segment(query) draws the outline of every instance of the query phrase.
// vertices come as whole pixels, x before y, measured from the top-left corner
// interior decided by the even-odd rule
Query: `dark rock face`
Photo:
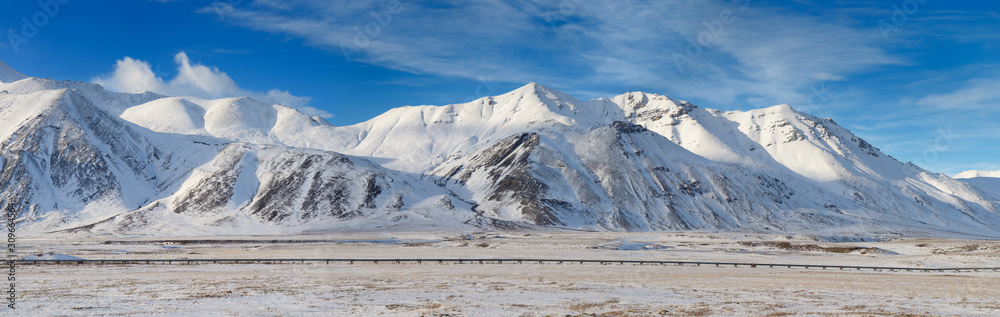
[[[616,121],[611,124],[611,127],[620,133],[632,134],[637,133],[649,132],[648,129],[640,125],[635,124],[630,122],[620,121]]]
[[[565,203],[554,199],[547,199],[548,186],[536,178],[531,172],[532,162],[530,157],[539,144],[539,135],[535,133],[521,133],[504,138],[493,145],[472,155],[465,164],[458,166],[445,174],[445,179],[464,184],[471,180],[490,184],[483,195],[485,199],[514,209],[527,221],[534,224],[552,226],[564,225],[552,207]],[[479,210],[490,215],[497,215],[496,210]],[[487,180],[475,179],[485,176]]]
[[[487,198],[492,201],[512,203],[528,222],[540,225],[563,225],[549,203],[542,200],[548,190],[547,185],[537,180],[530,172],[530,156],[539,143],[539,135],[534,133],[524,133],[506,138],[472,158],[471,165],[477,168],[467,169],[461,174],[460,179],[468,180],[473,172],[480,169],[487,170],[489,177],[495,183]]]
[[[348,219],[358,217],[378,209],[381,201],[390,209],[399,210],[404,207],[403,197],[398,193],[385,191],[389,187],[386,173],[380,168],[369,163],[358,165],[346,156],[338,153],[285,148],[255,149],[243,144],[234,144],[221,151],[209,165],[212,171],[200,171],[203,175],[193,178],[176,197],[171,208],[172,212],[194,216],[216,216],[240,210],[262,222],[289,225],[300,224],[316,219]]]
[[[247,207],[247,213],[264,221],[280,223],[301,223],[315,218],[346,219],[357,217],[378,208],[377,201],[390,199],[383,196],[383,188],[387,187],[386,175],[375,168],[368,166],[358,166],[346,156],[332,152],[300,151],[288,149],[262,160],[259,168],[268,172],[262,177],[260,187],[252,201]]]
[[[239,145],[232,145],[221,151],[214,163],[217,169],[199,181],[187,191],[180,193],[174,202],[172,212],[192,216],[211,216],[220,214],[222,210],[228,206],[232,200],[238,178],[246,166],[239,164],[247,155],[247,149]]]

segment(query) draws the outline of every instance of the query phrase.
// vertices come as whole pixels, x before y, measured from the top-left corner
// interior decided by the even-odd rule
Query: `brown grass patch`
[[[587,311],[592,309],[601,308],[613,304],[619,303],[620,300],[617,298],[612,298],[602,302],[591,302],[577,303],[569,306],[569,309],[575,311]]]
[[[708,316],[712,315],[712,309],[708,307],[701,307],[697,308],[687,309],[682,309],[678,311],[681,315],[686,316]]]
[[[844,246],[822,246],[814,244],[795,244],[788,242],[778,242],[768,241],[758,242],[742,241],[738,244],[749,247],[767,246],[790,251],[822,252],[831,253],[837,253],[844,254],[849,253],[872,254],[883,253],[884,251],[878,248],[872,247]]]

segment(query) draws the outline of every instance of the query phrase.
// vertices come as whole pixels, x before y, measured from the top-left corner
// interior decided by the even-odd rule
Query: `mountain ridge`
[[[0,83],[10,83],[18,81],[24,79],[29,77],[17,71],[12,68],[7,64],[0,59]]]
[[[351,229],[367,230],[447,228],[556,228],[627,231],[702,230],[869,235],[965,235],[1000,237],[1000,200],[992,189],[927,171],[898,161],[829,119],[820,119],[783,105],[747,111],[725,111],[703,108],[667,96],[635,92],[585,102],[533,82],[507,93],[452,105],[396,108],[352,126],[334,126],[288,107],[238,97],[217,100],[108,92],[93,84],[27,78],[1,85],[0,108],[8,128],[2,131],[0,194],[5,208],[17,208],[21,225],[34,231],[70,231],[88,234],[188,234],[254,231],[288,233]],[[102,180],[91,181],[76,170],[90,170]]]
[[[1000,178],[1000,171],[990,171],[972,170],[968,170],[970,171],[965,171],[957,174],[952,177],[958,179],[978,178],[982,177],[995,178]]]

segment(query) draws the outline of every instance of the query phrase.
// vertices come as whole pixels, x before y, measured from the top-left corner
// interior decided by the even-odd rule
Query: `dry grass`
[[[432,302],[421,306],[420,308],[425,309],[434,310],[439,309],[443,307],[443,304],[436,302]]]
[[[634,317],[659,316],[666,315],[670,312],[663,310],[655,311],[657,310],[631,309],[620,309],[598,313],[583,313],[569,314],[547,315],[545,317]],[[533,316],[535,315],[525,314],[521,316]]]
[[[789,242],[776,242],[768,241],[758,242],[742,241],[738,244],[745,246],[752,247],[763,246],[767,246],[789,251],[822,252],[844,254],[849,253],[872,254],[883,253],[884,251],[878,248],[872,247],[844,246],[822,246],[814,244],[793,244]]]
[[[577,303],[569,306],[568,309],[575,311],[588,311],[594,309],[606,307],[606,306],[619,303],[621,301],[617,298],[612,298],[602,302],[591,302]]]
[[[73,307],[70,309],[75,310],[82,310],[99,309],[107,309],[111,308],[107,306],[102,307],[89,306],[85,307]]]
[[[682,309],[678,311],[679,314],[685,316],[712,316],[712,309],[708,307],[697,307],[699,308],[686,309]]]

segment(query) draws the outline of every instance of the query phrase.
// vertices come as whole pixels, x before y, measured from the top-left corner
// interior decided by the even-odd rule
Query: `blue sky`
[[[920,0],[870,1],[769,1],[747,0],[608,1],[558,0],[407,1],[253,0],[198,1],[192,0],[120,1],[51,0],[55,5],[42,6],[35,0],[0,2],[0,58],[22,73],[33,76],[95,82],[120,91],[144,90],[209,97],[244,95],[291,105],[340,125],[356,124],[399,105],[458,103],[506,92],[533,80],[585,100],[633,91],[659,93],[711,108],[741,110],[786,104],[820,117],[830,117],[902,161],[912,161],[932,171],[952,174],[969,169],[1000,170],[1000,2]]]

